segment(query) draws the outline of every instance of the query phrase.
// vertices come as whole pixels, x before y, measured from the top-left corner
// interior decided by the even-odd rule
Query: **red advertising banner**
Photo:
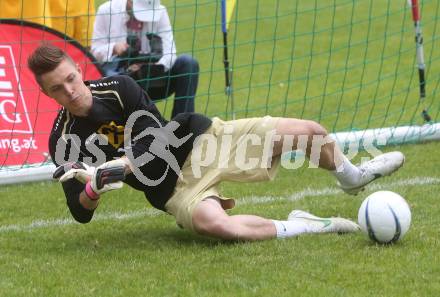
[[[0,19],[0,168],[13,165],[24,166],[44,162],[48,155],[48,140],[54,119],[60,107],[54,100],[44,95],[40,90],[27,66],[27,58],[37,46],[44,42],[49,42],[63,49],[81,66],[86,80],[100,78],[102,75],[93,57],[78,43],[63,34],[41,25],[21,21]]]

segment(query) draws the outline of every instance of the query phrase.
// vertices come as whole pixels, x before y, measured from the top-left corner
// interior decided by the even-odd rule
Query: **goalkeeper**
[[[57,166],[54,176],[62,183],[70,212],[77,221],[87,223],[92,219],[94,212],[105,193],[122,187],[123,183],[143,192],[153,206],[174,216],[178,225],[199,234],[230,240],[258,240],[289,237],[307,233],[334,233],[355,232],[360,228],[352,221],[342,218],[321,218],[300,210],[293,210],[286,220],[274,220],[252,215],[228,215],[226,209],[234,208],[234,200],[222,196],[217,188],[222,180],[246,182],[273,179],[280,162],[280,154],[286,150],[303,149],[312,162],[333,174],[344,191],[355,195],[368,184],[379,177],[391,174],[403,165],[404,157],[399,151],[380,155],[358,166],[353,165],[341,152],[332,140],[324,142],[316,156],[313,143],[316,138],[328,136],[326,130],[316,122],[301,119],[265,117],[225,122],[217,118],[211,119],[196,113],[182,113],[171,122],[165,120],[145,93],[129,76],[118,76],[83,82],[81,70],[64,51],[52,45],[42,45],[36,49],[28,59],[28,64],[43,92],[63,106],[54,122],[49,145],[51,157]],[[261,162],[252,166],[242,160],[254,160],[258,158]]]

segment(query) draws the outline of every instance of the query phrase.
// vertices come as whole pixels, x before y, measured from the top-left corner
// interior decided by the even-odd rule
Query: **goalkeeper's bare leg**
[[[253,215],[234,215],[230,216],[226,213],[221,204],[219,199],[215,197],[210,197],[200,202],[193,211],[193,226],[195,231],[199,234],[227,240],[247,240],[249,241],[291,237],[309,233],[345,233],[356,232],[360,230],[357,224],[347,219],[341,218],[323,218],[317,217],[303,211],[296,210],[292,212],[287,220],[272,220]]]
[[[212,197],[198,203],[193,212],[192,219],[194,230],[200,234],[230,240],[261,240],[273,238],[281,238],[294,236],[306,233],[326,233],[330,232],[343,233],[359,231],[359,227],[352,221],[341,218],[321,218],[302,211],[292,211],[287,221],[272,220],[252,215],[237,215],[229,216],[222,207],[220,200]],[[343,154],[331,138],[328,142],[324,142],[318,152],[319,158],[311,161],[321,168],[332,171],[343,189],[355,189],[350,193],[354,194],[363,189],[364,186],[378,177],[390,174],[395,171],[403,164],[404,158],[402,154],[398,152],[381,155],[359,167],[352,164]],[[314,137],[318,136],[327,137],[327,131],[317,122],[295,119],[281,119],[277,126],[277,134],[282,136],[280,140],[274,143],[273,156],[283,154],[283,139],[288,136],[296,136],[292,144],[292,150],[300,149],[298,140],[300,135],[308,137],[304,149],[306,156],[310,158],[313,152],[312,147]]]
[[[356,166],[349,161],[344,155],[333,139],[329,137],[327,131],[319,124],[313,121],[283,118],[279,122],[277,128],[277,134],[282,136],[281,140],[275,143],[274,148],[274,156],[281,154],[283,149],[283,141],[285,137],[295,135],[292,150],[303,149],[310,161],[321,168],[331,171],[338,181],[339,186],[348,194],[356,195],[363,190],[366,185],[378,178],[390,175],[399,169],[404,163],[404,155],[400,152],[391,152],[382,154],[377,156],[371,160]],[[308,138],[306,145],[298,145],[298,139],[304,136]]]

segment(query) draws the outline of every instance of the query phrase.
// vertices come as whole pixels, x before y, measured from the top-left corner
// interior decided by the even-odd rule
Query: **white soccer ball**
[[[399,195],[390,191],[377,191],[366,198],[361,205],[358,214],[358,222],[363,232],[367,234],[370,239],[379,243],[393,243],[401,239],[409,229],[411,221],[411,213],[408,203]]]

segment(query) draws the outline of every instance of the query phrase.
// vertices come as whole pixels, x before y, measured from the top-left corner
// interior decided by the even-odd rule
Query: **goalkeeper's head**
[[[76,64],[68,54],[61,49],[53,45],[47,44],[43,44],[36,49],[28,58],[28,65],[41,89],[46,95],[54,99],[68,110],[74,115],[83,116],[87,115],[92,103],[92,96],[90,91],[83,81],[82,69]]]

